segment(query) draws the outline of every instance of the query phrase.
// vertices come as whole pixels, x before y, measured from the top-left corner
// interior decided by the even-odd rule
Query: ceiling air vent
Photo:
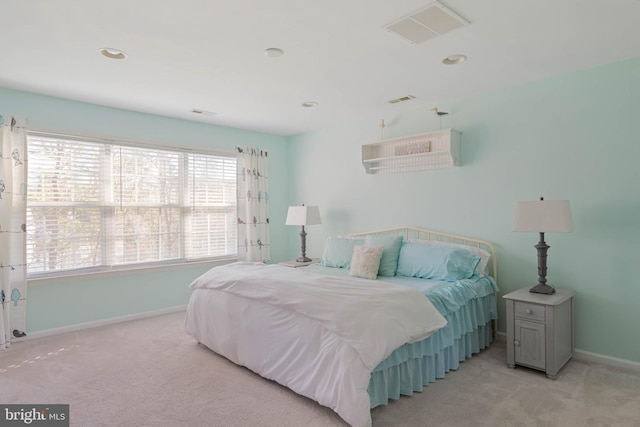
[[[399,98],[393,99],[388,101],[388,103],[394,104],[415,99],[415,97],[411,95],[407,95]]]
[[[446,33],[469,24],[469,22],[452,11],[437,1],[431,3],[427,6],[393,22],[385,26],[386,30],[408,41],[412,44],[417,44]]]

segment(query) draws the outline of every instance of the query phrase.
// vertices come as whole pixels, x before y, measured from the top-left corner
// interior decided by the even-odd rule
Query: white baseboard
[[[622,368],[640,371],[640,363],[624,359],[617,358],[596,353],[586,351],[578,349],[573,349],[573,359],[578,361],[591,362]],[[496,337],[498,341],[506,342],[506,332],[498,332]]]
[[[62,327],[45,330],[29,333],[25,339],[33,339],[92,328],[114,324],[166,314],[183,311],[186,311],[187,305],[177,306],[128,315],[105,319]],[[574,349],[573,358],[576,360],[599,363],[612,366],[640,371],[640,363],[624,359],[617,358],[600,354],[577,349]],[[496,340],[506,342],[506,333],[497,331]]]
[[[632,361],[599,354],[577,349],[574,349],[573,355],[573,359],[588,362],[592,362],[604,364],[611,366],[629,369],[634,370],[640,372],[640,363]]]
[[[34,339],[65,333],[74,332],[86,329],[109,325],[161,315],[182,311],[186,311],[187,305],[183,305],[179,306],[171,307],[127,315],[77,324],[28,333],[24,339],[27,340]]]

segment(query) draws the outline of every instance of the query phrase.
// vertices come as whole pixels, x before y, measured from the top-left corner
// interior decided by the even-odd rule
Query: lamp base
[[[542,284],[540,283],[530,289],[529,292],[532,293],[548,294],[549,295],[554,294],[556,291],[554,287],[546,284]]]
[[[296,258],[296,262],[301,263],[307,262],[311,262],[313,260],[305,256],[302,256],[297,259]]]

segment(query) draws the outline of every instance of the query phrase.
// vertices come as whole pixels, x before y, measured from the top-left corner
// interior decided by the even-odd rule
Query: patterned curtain
[[[26,127],[24,122],[8,115],[0,116],[0,281],[0,304],[2,308],[0,319],[0,351],[8,348],[12,341],[25,336],[26,300],[26,216],[27,172]]]
[[[237,147],[237,167],[238,175],[237,179],[238,237],[238,261],[266,262],[270,260],[269,200],[269,178],[267,166],[267,151],[258,148],[242,147]]]

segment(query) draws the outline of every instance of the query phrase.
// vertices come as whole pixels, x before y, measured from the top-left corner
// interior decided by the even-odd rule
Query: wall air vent
[[[202,115],[209,116],[213,116],[217,114],[214,112],[198,109],[195,108],[191,110],[192,113]]]
[[[407,101],[414,99],[415,99],[415,97],[411,95],[407,95],[399,98],[393,99],[388,101],[388,103],[394,104]]]
[[[427,6],[393,22],[385,26],[386,30],[413,44],[417,44],[446,33],[469,24],[469,22],[452,11],[436,0]]]

